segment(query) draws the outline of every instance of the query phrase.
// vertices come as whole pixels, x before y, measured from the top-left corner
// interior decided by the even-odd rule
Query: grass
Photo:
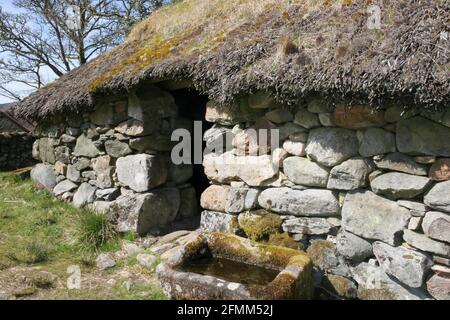
[[[113,276],[115,271],[100,272],[95,265],[95,259],[100,251],[105,252],[114,252],[120,250],[120,242],[122,238],[134,240],[135,236],[131,234],[118,235],[111,224],[105,216],[82,210],[77,209],[69,204],[56,199],[46,191],[35,190],[30,179],[18,177],[11,173],[0,173],[0,287],[8,285],[11,270],[40,268],[57,276],[64,285],[68,276],[67,271],[69,266],[76,265],[80,266],[85,281],[89,290],[69,290],[62,286],[49,291],[43,297],[34,292],[35,297],[49,299],[161,299],[165,298],[156,280],[150,285],[146,284],[136,285],[130,292],[119,286],[106,286],[106,282]],[[19,296],[27,297],[35,291],[19,288]],[[153,273],[149,278],[155,278]]]

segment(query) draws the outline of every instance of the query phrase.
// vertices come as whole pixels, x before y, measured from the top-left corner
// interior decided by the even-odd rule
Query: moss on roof
[[[160,9],[149,18],[137,25],[123,44],[43,88],[23,101],[16,110],[21,116],[38,119],[66,111],[79,112],[90,109],[98,98],[105,95],[125,93],[147,80],[190,79],[197,90],[222,103],[228,103],[241,94],[262,90],[270,91],[283,103],[296,104],[306,96],[318,93],[338,99],[349,99],[356,102],[364,102],[379,106],[389,103],[400,103],[405,107],[419,106],[430,109],[437,109],[450,105],[450,2],[445,0],[384,0],[381,9],[382,26],[380,30],[367,28],[368,15],[367,9],[374,1],[362,0],[186,0],[180,3]]]

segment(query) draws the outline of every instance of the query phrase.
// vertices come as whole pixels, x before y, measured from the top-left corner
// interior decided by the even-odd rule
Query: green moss
[[[282,222],[280,216],[269,212],[265,210],[259,210],[257,211],[253,211],[241,214],[238,219],[239,219],[239,225],[245,233],[250,240],[258,241],[268,239],[270,235],[279,233],[281,228]]]
[[[268,241],[266,243],[270,245],[280,246],[285,247],[296,250],[302,250],[304,246],[300,243],[296,241],[287,233],[279,233],[277,234],[271,234]]]

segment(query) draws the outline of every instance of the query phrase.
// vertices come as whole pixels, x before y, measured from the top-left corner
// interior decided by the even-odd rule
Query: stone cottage
[[[188,0],[155,12],[148,20],[137,25],[123,44],[43,88],[23,101],[15,110],[19,116],[38,121],[33,155],[41,161],[32,172],[32,177],[38,184],[77,206],[110,213],[121,232],[132,231],[143,235],[168,228],[185,228],[187,223],[206,231],[230,232],[259,241],[282,239],[308,251],[321,278],[317,285],[338,297],[366,299],[450,299],[450,95],[448,22],[450,11],[449,3],[423,0],[385,2],[379,6],[382,24],[376,28],[367,23],[370,16],[366,1],[341,2],[253,0]],[[193,142],[196,131],[200,130],[204,141],[192,144],[192,154],[196,154],[197,148],[214,150],[203,157],[203,165],[192,163],[174,164],[170,156],[178,142],[171,137],[176,129],[192,132]],[[278,147],[262,144],[251,132],[270,133],[269,141],[276,137]]]

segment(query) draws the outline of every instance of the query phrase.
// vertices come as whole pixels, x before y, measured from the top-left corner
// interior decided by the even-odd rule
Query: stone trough
[[[167,261],[157,268],[158,277],[165,292],[171,299],[182,300],[281,300],[294,299],[311,299],[313,295],[312,264],[306,253],[286,248],[261,244],[229,234],[217,233],[204,233],[199,235],[183,247]]]

